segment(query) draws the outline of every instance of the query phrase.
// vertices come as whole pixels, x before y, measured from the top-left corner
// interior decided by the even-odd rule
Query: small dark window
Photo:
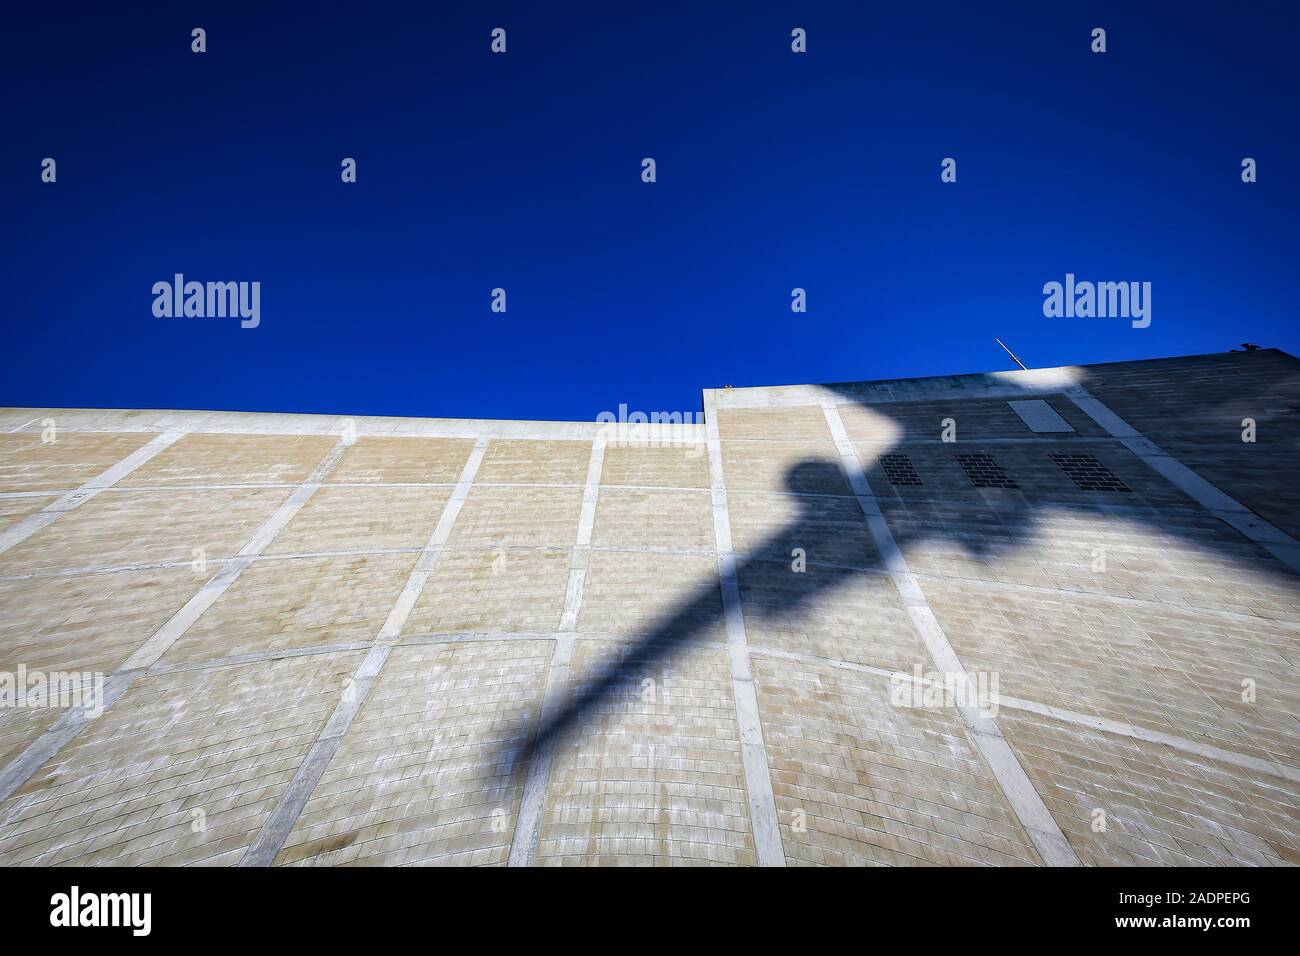
[[[919,476],[907,455],[899,454],[886,454],[881,456],[880,461],[886,476],[892,485],[899,486],[923,486]]]
[[[1131,489],[1092,455],[1062,454],[1053,454],[1048,455],[1082,491],[1092,491],[1131,492]]]
[[[1018,488],[1018,484],[1010,479],[1001,467],[987,453],[957,454],[956,459],[962,466],[974,487],[995,488]]]

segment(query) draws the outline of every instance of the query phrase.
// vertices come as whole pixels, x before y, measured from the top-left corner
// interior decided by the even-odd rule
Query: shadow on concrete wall
[[[797,493],[798,514],[784,527],[735,561],[742,594],[747,580],[771,579],[772,571],[785,562],[784,586],[763,592],[769,603],[747,602],[744,611],[746,626],[792,623],[822,595],[884,570],[872,547],[856,561],[845,557],[843,511],[832,514],[829,499],[805,494],[809,490],[845,485],[847,479],[838,460],[807,460],[792,467],[785,476],[786,491]],[[656,626],[635,639],[625,654],[605,663],[592,675],[581,675],[574,692],[530,733],[522,732],[486,766],[508,767],[512,785],[521,783],[534,761],[545,758],[587,721],[595,719],[704,634],[715,634],[721,624],[718,578],[714,574],[663,616]],[[999,490],[974,507],[996,509],[998,535],[976,540],[945,526],[908,530],[890,526],[904,558],[919,544],[946,538],[957,544],[968,557],[990,566],[1031,539],[1047,509],[1101,517],[1105,509],[1095,504],[1062,502],[1036,503],[1019,491]],[[1292,586],[1300,586],[1300,579],[1265,552],[1233,533],[1234,550],[1221,549],[1240,566],[1252,548],[1255,557],[1246,560],[1251,570]],[[1159,513],[1135,510],[1122,515],[1127,520],[1147,523],[1162,536],[1181,535],[1196,549],[1220,547],[1212,538],[1189,536],[1186,524],[1159,521]],[[862,462],[877,492],[889,484],[878,474],[877,462]],[[796,548],[807,554],[807,571],[798,574],[791,569],[790,556]],[[874,414],[891,416],[888,403],[862,403]],[[856,401],[854,384],[826,387]],[[960,442],[961,451],[984,449],[977,438]],[[1288,383],[1291,395],[1300,394],[1300,370]],[[821,555],[835,555],[832,563],[819,562]],[[870,630],[864,626],[863,641],[871,640]]]

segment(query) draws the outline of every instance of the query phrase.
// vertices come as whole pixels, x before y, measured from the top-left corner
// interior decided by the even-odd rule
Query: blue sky
[[[0,42],[5,137],[0,152],[5,353],[0,405],[182,408],[589,420],[605,409],[698,410],[700,388],[947,374],[1009,367],[993,336],[1002,336],[1029,365],[1044,366],[1226,350],[1244,340],[1300,353],[1294,299],[1298,238],[1296,89],[1300,15],[1292,4],[1004,4],[977,11],[967,5],[761,4],[366,4],[274,12],[254,3],[15,6]],[[1135,330],[1123,319],[1045,319],[1041,286],[1070,272],[1082,279],[1152,282],[1152,326]],[[179,271],[191,279],[261,282],[261,326],[243,330],[236,319],[155,318],[151,286]],[[358,183],[340,182],[341,158],[357,158]],[[208,53],[190,53],[192,27],[207,29]],[[808,54],[789,51],[794,26],[808,30]],[[505,27],[509,52],[492,55],[489,32]],[[808,313],[790,312],[791,288],[807,289]],[[1259,182],[1241,183],[1240,161],[1257,159]],[[942,158],[957,159],[958,182],[940,183]],[[1089,51],[1091,29],[1107,29],[1107,53]],[[57,159],[57,183],[40,183],[40,161]],[[489,311],[494,287],[507,289],[508,312]],[[658,182],[640,181],[645,156],[656,158]]]

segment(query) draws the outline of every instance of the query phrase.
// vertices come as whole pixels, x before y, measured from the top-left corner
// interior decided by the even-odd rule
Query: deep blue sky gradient
[[[141,407],[589,420],[605,409],[698,410],[700,388],[917,376],[1008,368],[997,334],[1031,365],[1046,366],[1226,350],[1244,339],[1297,353],[1299,4],[1270,4],[738,4],[283,4],[279,3],[12,5],[0,38],[3,405]],[[1043,318],[1041,286],[1070,270],[1083,279],[1152,281],[1152,327],[1134,331],[1125,320]],[[151,285],[177,272],[198,280],[261,280],[263,323],[153,317]],[[341,157],[358,158],[359,183],[340,183]],[[489,30],[508,29],[509,53],[489,53]],[[191,27],[208,29],[208,54],[189,52]],[[790,53],[791,27],[808,29],[809,53]],[[490,289],[507,288],[509,313],[489,312]],[[1258,159],[1259,183],[1240,182],[1241,157]],[[809,313],[790,313],[793,286],[808,289]],[[1108,29],[1108,53],[1089,52],[1092,27]],[[42,157],[58,159],[58,183],[39,182]],[[940,183],[939,161],[958,159],[958,183]],[[658,183],[639,181],[643,156],[658,160]]]

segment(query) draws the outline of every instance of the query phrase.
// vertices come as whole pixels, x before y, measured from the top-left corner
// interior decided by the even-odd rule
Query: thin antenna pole
[[[995,338],[995,341],[1000,345],[1022,370],[1028,370],[1024,363],[1002,342],[1000,338]]]

